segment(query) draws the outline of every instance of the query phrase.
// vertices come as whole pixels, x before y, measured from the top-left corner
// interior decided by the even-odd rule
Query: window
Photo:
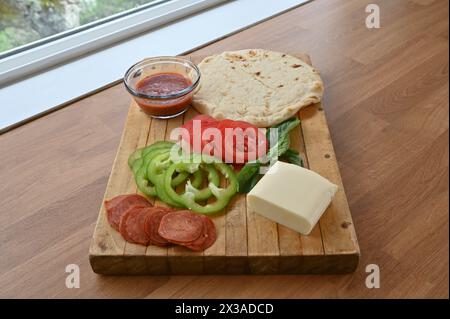
[[[299,0],[265,1],[261,6],[261,0],[171,0],[148,3],[107,17],[105,23],[98,20],[27,45],[27,49],[13,54],[0,59],[0,134],[69,103],[118,81],[132,64],[146,57],[153,56],[182,54],[260,22],[292,8],[306,3],[311,0]],[[24,98],[24,92],[32,92],[32,99]],[[14,1],[41,1],[39,0],[10,0]],[[0,0],[1,6],[9,0]],[[77,0],[65,0],[72,3]],[[1,23],[5,20],[0,16]]]
[[[143,9],[153,4],[163,2],[160,0],[2,0],[0,3],[0,57],[10,55],[16,52],[39,44],[57,38],[55,35],[66,35],[70,33],[66,31],[80,31],[82,26],[92,27],[94,25],[108,21],[112,18],[116,18],[121,15],[129,13],[135,9]]]
[[[1,0],[0,7],[6,12],[1,15],[9,18],[1,18],[0,26],[9,24],[10,28],[2,26],[3,40],[0,41],[6,48],[41,37],[36,30],[40,29],[43,37],[39,40],[11,49],[0,54],[0,88],[4,86],[31,74],[41,71],[88,53],[107,47],[120,41],[125,40],[154,28],[197,12],[228,0],[77,0]],[[33,10],[34,6],[43,9],[39,12],[48,12],[48,16],[39,17]],[[132,7],[131,9],[107,16],[111,13],[127,8]],[[63,18],[61,14],[65,12],[74,13]],[[80,4],[84,3],[84,10],[82,6],[75,6],[76,3]],[[17,22],[17,28],[10,27]],[[58,32],[66,27],[66,31]],[[77,23],[83,25],[76,27]]]

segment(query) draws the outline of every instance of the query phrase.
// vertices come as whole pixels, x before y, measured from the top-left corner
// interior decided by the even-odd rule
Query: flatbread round
[[[198,65],[201,72],[201,80],[199,88],[193,99],[193,106],[200,112],[211,116],[217,119],[228,119],[245,121],[259,127],[269,127],[279,123],[293,116],[304,106],[320,102],[323,94],[323,83],[317,70],[298,58],[287,54],[259,49],[249,49],[238,51],[228,51],[220,54],[207,57]]]

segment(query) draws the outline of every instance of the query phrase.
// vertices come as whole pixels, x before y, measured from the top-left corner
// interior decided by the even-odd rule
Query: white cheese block
[[[247,203],[250,209],[257,213],[298,232],[305,235],[309,234],[329,205],[338,188],[337,186],[318,174],[310,170],[295,165],[277,161],[268,171],[247,195]]]

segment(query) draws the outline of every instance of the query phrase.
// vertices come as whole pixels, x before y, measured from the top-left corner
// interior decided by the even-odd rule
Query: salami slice
[[[120,233],[126,241],[138,244],[144,245],[148,245],[149,241],[149,237],[147,235],[144,230],[144,225],[145,219],[152,207],[133,206],[126,211],[122,216],[120,220],[119,229]]]
[[[169,208],[163,207],[153,207],[150,211],[149,209],[144,222],[144,230],[149,238],[150,245],[151,244],[163,247],[168,245],[170,243],[158,234],[158,230],[162,217],[173,210]]]
[[[199,238],[203,231],[203,220],[201,216],[190,211],[185,210],[181,211],[176,211],[165,214],[162,218],[158,230],[158,234],[165,239],[170,242],[178,244],[183,243],[192,242]]]
[[[203,231],[200,237],[196,240],[192,242],[188,243],[184,243],[180,244],[192,250],[196,251],[200,251],[204,250],[208,248],[215,242],[216,238],[216,229],[214,223],[209,217],[202,215],[201,215],[203,222]]]
[[[202,217],[204,217],[204,221],[206,228],[205,240],[202,248],[203,250],[209,248],[215,242],[217,237],[215,224],[214,223],[209,217],[205,216]]]
[[[137,194],[130,194],[126,195],[120,195],[113,198],[104,202],[107,214],[108,221],[113,228],[119,231],[119,225],[121,216],[132,206],[143,206],[152,207],[151,203],[144,197]]]

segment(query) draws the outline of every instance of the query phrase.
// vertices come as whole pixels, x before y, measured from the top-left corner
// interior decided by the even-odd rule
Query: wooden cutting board
[[[89,253],[90,262],[94,272],[101,274],[172,274],[176,275],[201,274],[295,274],[307,273],[314,274],[345,273],[354,271],[357,266],[359,258],[359,248],[347,200],[341,178],[324,112],[320,104],[302,108],[298,115],[302,124],[291,133],[291,146],[300,152],[306,167],[320,174],[339,186],[339,191],[313,231],[308,236],[304,236],[255,213],[247,208],[245,195],[237,195],[223,213],[212,217],[217,229],[217,240],[211,247],[202,252],[194,252],[180,246],[165,248],[150,246],[146,247],[126,242],[107,222],[105,210],[102,202]],[[151,119],[141,111],[136,104],[132,101],[121,141],[113,166],[104,197],[109,198],[122,194],[136,193],[137,189],[133,176],[127,164],[128,156],[136,149],[153,143],[160,140],[167,140],[172,129],[180,126],[198,113],[192,108],[182,116],[168,120]],[[190,59],[198,64],[204,57],[192,55]],[[302,54],[295,55],[309,63],[309,56]],[[165,205],[160,200],[151,199],[155,205]]]

